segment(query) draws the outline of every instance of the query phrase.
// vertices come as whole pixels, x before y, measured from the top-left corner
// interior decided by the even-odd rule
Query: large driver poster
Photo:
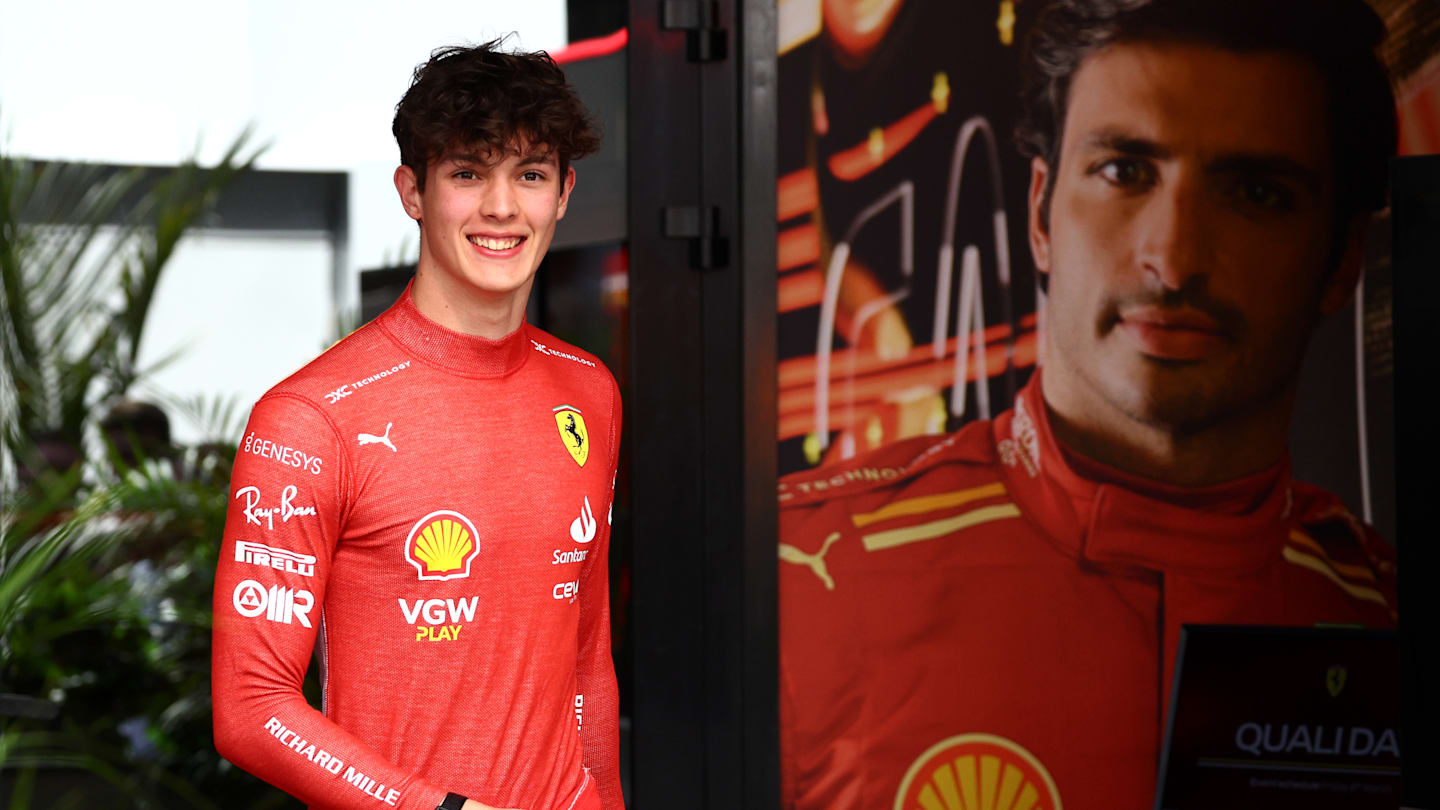
[[[1326,184],[1350,170],[1326,150],[1350,135],[1328,128],[1325,87],[1303,60],[1204,43],[1233,19],[1272,15],[1271,4],[1219,2],[1213,19],[1186,11],[1162,22],[1183,33],[1082,55],[1060,111],[1087,139],[1055,141],[1087,161],[1067,176],[1018,148],[1024,46],[1048,0],[779,0],[778,255],[782,787],[788,809],[1149,808],[1153,795],[1178,639],[1184,624],[1395,626],[1392,383],[1388,225],[1383,209],[1354,220],[1364,237],[1333,228]],[[1277,447],[1276,459],[1234,476],[1146,469],[1084,442],[1087,427],[1051,406],[1051,393],[1090,379],[1107,392],[1149,391],[1131,403],[1137,425],[1199,433],[1227,414],[1204,407],[1217,388],[1271,409],[1255,376],[1294,386],[1258,446]],[[1376,0],[1370,5],[1391,32],[1377,50],[1392,77],[1393,107],[1381,89],[1365,97],[1397,110],[1399,154],[1440,152],[1440,12],[1423,2]],[[1369,29],[1315,13],[1355,14],[1359,3],[1281,4],[1292,17],[1252,23],[1288,43],[1307,30],[1358,43]],[[1153,381],[1241,344],[1259,360],[1180,397]],[[1076,328],[1087,298],[1113,294],[1117,338]],[[1113,346],[1123,338],[1144,349],[1154,368],[1128,378]],[[1169,0],[1147,4],[1069,0],[1078,9],[1198,6]],[[1188,197],[1184,168],[1193,157],[1212,191]],[[1243,768],[1278,768],[1264,747],[1235,755]],[[1297,305],[1265,286],[1285,267]]]

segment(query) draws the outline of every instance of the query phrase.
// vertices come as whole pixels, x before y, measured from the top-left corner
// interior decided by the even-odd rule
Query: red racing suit
[[[227,759],[317,808],[433,810],[450,790],[491,805],[535,810],[620,809],[617,691],[609,643],[607,548],[621,418],[618,387],[601,362],[527,324],[499,342],[452,332],[420,315],[407,291],[393,307],[265,394],[255,406],[237,457],[213,603],[213,697],[216,746]],[[322,662],[323,713],[307,705],[300,688],[317,639]]]
[[[1323,622],[1394,625],[1394,563],[1387,545],[1348,514],[1332,494],[1291,480],[1288,461],[1241,481],[1197,490],[1168,487],[1108,470],[1062,450],[1050,431],[1037,373],[1010,411],[947,436],[914,438],[838,466],[788,475],[780,482],[780,620],[783,807],[810,810],[1056,810],[1138,810],[1151,807],[1179,628],[1185,623],[1308,625]]]

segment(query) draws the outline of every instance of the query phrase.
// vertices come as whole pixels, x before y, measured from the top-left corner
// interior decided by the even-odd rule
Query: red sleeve
[[[779,603],[778,620],[779,655],[778,678],[780,781],[780,810],[796,810],[800,805],[798,759],[801,753],[796,731],[797,710],[792,657],[798,652],[792,627],[793,617],[798,613],[795,599],[804,592],[794,585],[809,584],[792,579],[797,570],[795,565],[786,561],[786,547],[807,548],[813,545],[808,539],[802,517],[813,513],[813,509],[788,508],[783,497],[778,512],[779,569],[777,577]]]
[[[395,766],[306,703],[301,688],[317,635],[323,629],[322,612],[331,559],[343,525],[350,486],[346,449],[331,421],[312,404],[295,396],[269,395],[256,404],[237,454],[213,600],[212,689],[215,745],[232,763],[317,808],[431,810],[442,801],[446,792]]]
[[[598,533],[595,550],[585,561],[581,577],[576,680],[577,684],[576,708],[580,723],[580,737],[583,750],[583,763],[596,783],[598,794],[605,810],[623,810],[624,804],[619,773],[618,691],[611,652],[608,577],[608,551],[613,513],[614,483],[617,469],[621,419],[621,407],[619,394],[612,381],[613,412],[610,427],[609,447],[612,490],[603,525]]]
[[[795,758],[796,746],[794,730],[795,708],[785,659],[782,654],[778,675],[779,695],[780,806],[782,810],[796,810],[798,794]]]

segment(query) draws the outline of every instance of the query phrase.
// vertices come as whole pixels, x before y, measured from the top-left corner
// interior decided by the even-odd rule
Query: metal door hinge
[[[726,267],[728,263],[728,240],[719,234],[719,209],[715,206],[665,206],[663,210],[662,235],[668,238],[687,239],[690,244],[690,264],[695,269],[713,269]]]
[[[693,62],[706,62],[724,60],[727,56],[727,32],[718,26],[718,6],[715,0],[662,0],[661,11],[661,29],[666,30],[683,30],[687,32],[687,58]]]

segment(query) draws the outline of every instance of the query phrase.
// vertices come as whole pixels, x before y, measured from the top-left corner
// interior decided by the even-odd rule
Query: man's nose
[[[1207,274],[1213,266],[1212,256],[1214,249],[1205,189],[1199,178],[1179,177],[1169,184],[1158,187],[1151,193],[1138,222],[1136,256],[1143,272],[1155,278],[1165,289],[1179,290],[1195,276]]]
[[[481,199],[481,208],[480,213],[487,218],[499,220],[507,220],[513,218],[519,210],[514,188],[510,182],[504,179],[487,183]]]

